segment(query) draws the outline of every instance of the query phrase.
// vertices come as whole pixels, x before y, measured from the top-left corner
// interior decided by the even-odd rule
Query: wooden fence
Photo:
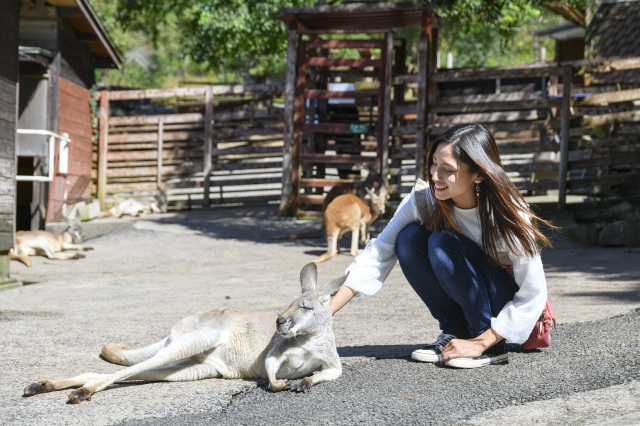
[[[145,196],[155,194],[158,187],[164,186],[171,205],[199,205],[279,201],[281,191],[282,143],[282,109],[273,104],[274,99],[281,96],[282,87],[273,85],[242,86],[241,85],[150,90],[101,91],[99,95],[100,105],[100,129],[94,157],[96,165],[94,192],[100,201],[103,209],[120,198]],[[121,103],[127,103],[139,110],[161,110],[163,113],[115,115],[109,113],[122,109]]]
[[[429,80],[427,111],[428,129],[424,146],[416,143],[416,99],[404,96],[417,85],[418,77],[402,76],[395,79],[388,155],[391,190],[397,200],[409,191],[417,176],[425,177],[425,155],[429,142],[450,125],[475,121],[484,124],[494,133],[501,152],[503,163],[511,178],[526,195],[558,192],[558,207],[564,210],[568,193],[602,198],[638,194],[640,151],[640,57],[609,61],[590,61],[508,68],[438,70]],[[274,106],[274,99],[282,95],[282,88],[275,86],[211,86],[164,90],[100,92],[100,137],[95,152],[96,169],[94,190],[103,204],[119,197],[153,194],[159,184],[166,186],[170,201],[175,205],[193,204],[272,203],[279,201],[282,193],[283,121],[282,109]],[[162,103],[172,113],[118,116],[109,115],[109,105],[131,100]]]

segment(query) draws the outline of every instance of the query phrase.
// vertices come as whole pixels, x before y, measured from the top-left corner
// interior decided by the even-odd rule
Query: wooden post
[[[163,160],[163,121],[162,117],[158,119],[158,130],[157,153],[157,184],[158,188],[162,188]]]
[[[306,76],[307,64],[305,63],[306,57],[306,42],[300,39],[298,43],[298,60],[296,82],[294,103],[293,132],[293,142],[291,154],[292,158],[291,181],[292,194],[290,208],[292,215],[297,215],[299,206],[300,192],[300,175],[301,167],[300,154],[302,145],[304,120],[305,114],[305,100]]]
[[[283,163],[282,168],[282,190],[280,208],[280,214],[283,216],[291,216],[292,192],[292,184],[291,180],[292,172],[292,153],[294,126],[294,110],[297,51],[296,44],[297,32],[293,26],[288,31],[288,39],[286,69],[284,119]]]
[[[561,138],[559,172],[558,207],[558,211],[564,211],[566,207],[567,177],[568,167],[569,136],[570,134],[570,107],[571,89],[573,70],[571,66],[566,66],[563,71],[563,93],[561,111]]]
[[[108,133],[109,127],[108,123],[109,117],[109,92],[105,90],[100,91],[99,128],[98,155],[98,172],[97,193],[101,211],[106,210],[105,206],[107,175],[107,170],[108,164],[107,160],[108,148]]]
[[[207,86],[205,94],[205,105],[204,128],[204,138],[203,179],[204,177],[203,184],[204,197],[203,201],[205,207],[210,205],[210,174],[212,170],[212,136],[213,114],[213,90],[212,86]]]
[[[384,78],[382,83],[384,92],[383,98],[383,102],[381,138],[381,150],[379,158],[380,162],[380,174],[382,178],[384,187],[388,187],[389,149],[389,138],[391,99],[392,78],[393,56],[393,49],[394,39],[392,31],[385,34],[385,44],[383,49],[384,57]]]
[[[430,12],[423,9],[421,20],[421,26],[418,57],[418,92],[416,112],[416,131],[415,138],[416,142],[415,163],[415,172],[416,178],[424,178],[424,158],[427,105],[428,53],[428,48],[430,16]]]

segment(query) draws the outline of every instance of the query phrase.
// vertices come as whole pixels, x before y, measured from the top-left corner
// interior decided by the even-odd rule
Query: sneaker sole
[[[414,351],[411,355],[411,359],[420,362],[435,363],[439,362],[439,355],[435,354],[427,354],[421,353],[417,351]]]
[[[468,369],[482,367],[488,365],[503,365],[509,363],[508,354],[503,354],[498,356],[490,357],[481,357],[480,359],[462,358],[458,358],[447,361],[444,365],[448,367]]]

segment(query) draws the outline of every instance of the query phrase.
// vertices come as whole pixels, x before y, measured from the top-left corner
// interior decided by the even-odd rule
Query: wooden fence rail
[[[94,191],[104,209],[121,198],[154,195],[159,187],[165,188],[171,205],[179,205],[241,203],[278,201],[281,189],[282,147],[282,109],[275,106],[273,101],[282,95],[282,87],[276,85],[224,86],[146,90],[104,91],[99,92],[100,108],[99,138],[94,154],[96,169],[94,176]],[[154,102],[163,113],[139,114],[134,109],[143,105],[154,111]],[[123,110],[122,103],[134,112],[114,116],[113,112]]]

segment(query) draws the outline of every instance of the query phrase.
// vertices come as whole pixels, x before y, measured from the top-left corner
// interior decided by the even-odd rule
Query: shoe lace
[[[432,343],[432,346],[436,346],[443,347],[447,345],[450,341],[457,338],[456,336],[451,334],[441,333],[437,338],[435,342]]]

